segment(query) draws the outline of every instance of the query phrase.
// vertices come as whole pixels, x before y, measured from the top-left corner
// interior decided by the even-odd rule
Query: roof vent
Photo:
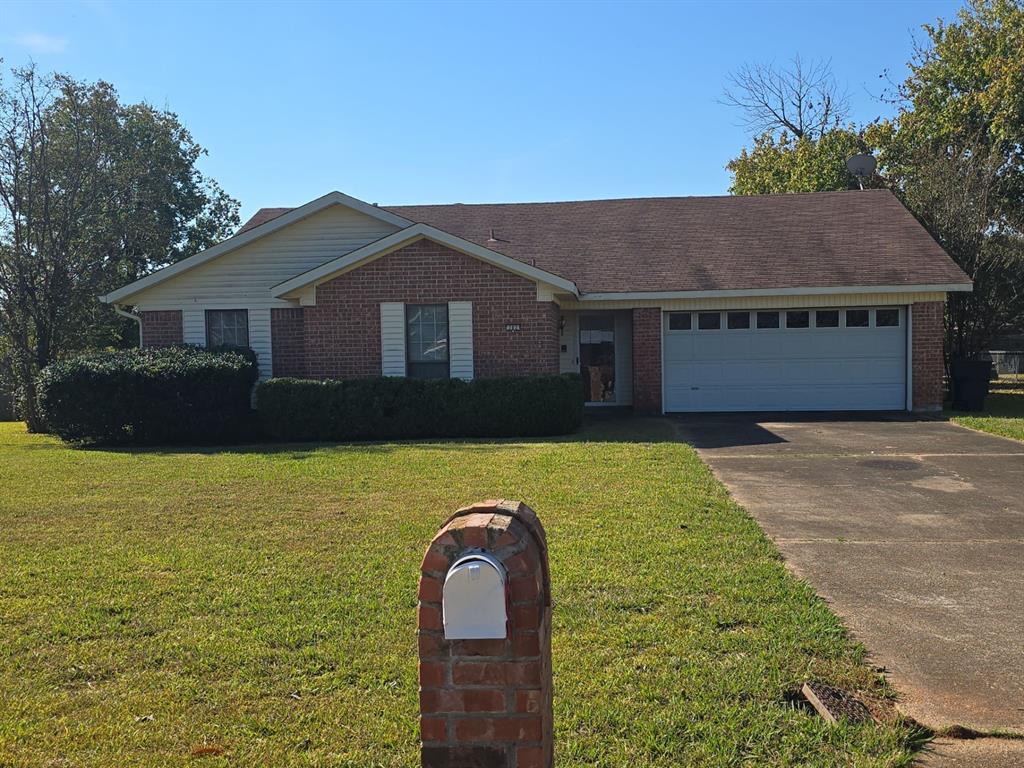
[[[492,243],[496,243],[500,241],[495,237],[495,233],[493,228],[491,228],[489,234],[487,242]]]

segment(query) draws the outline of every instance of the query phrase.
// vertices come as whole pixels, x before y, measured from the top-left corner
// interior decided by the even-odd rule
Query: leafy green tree
[[[968,150],[1002,158],[999,183],[989,201],[995,224],[1024,231],[1024,5],[1014,0],[972,0],[953,22],[923,26],[928,42],[918,46],[910,65],[910,75],[896,89],[897,117],[869,126],[866,137],[878,148],[880,161],[891,184],[898,185],[911,177],[922,157],[937,155],[954,156]]]
[[[858,181],[847,171],[846,160],[853,155],[865,151],[867,147],[859,134],[852,129],[835,128],[822,134],[816,140],[805,137],[795,138],[785,131],[776,136],[767,132],[756,138],[752,150],[742,149],[739,157],[730,161],[726,166],[733,176],[730,193],[740,195],[767,194],[858,189]],[[879,186],[881,181],[876,178],[865,181],[866,186]]]
[[[238,223],[238,204],[195,167],[203,151],[174,114],[144,105],[121,105],[114,88],[105,82],[83,83],[63,75],[41,76],[31,67],[13,70],[10,82],[0,79],[0,348],[8,349],[10,372],[20,390],[30,430],[41,427],[35,408],[34,378],[40,369],[54,360],[86,348],[126,345],[134,332],[131,324],[97,303],[97,296],[154,268],[199,251],[226,237]]]
[[[974,282],[974,292],[951,294],[947,307],[947,353],[952,357],[971,357],[986,349],[997,334],[1024,326],[1024,73],[1024,4],[1010,0],[974,0],[951,22],[923,26],[928,42],[918,48],[910,65],[910,75],[897,89],[897,117],[867,127],[865,139],[877,148],[881,171],[888,183]]]
[[[946,310],[946,352],[949,359],[968,358],[985,349],[997,334],[1024,321],[1024,242],[1019,233],[992,228],[993,199],[1001,193],[1003,157],[975,145],[956,153],[922,151],[912,164],[908,164],[899,193],[908,207],[975,283],[972,292],[950,294]]]

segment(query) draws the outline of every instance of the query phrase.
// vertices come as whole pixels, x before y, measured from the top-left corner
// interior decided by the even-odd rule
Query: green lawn
[[[908,764],[916,733],[902,724],[831,727],[791,701],[808,675],[885,698],[888,694],[824,603],[786,571],[776,551],[689,448],[674,441],[669,421],[594,426],[576,440],[259,447],[217,450],[73,450],[7,422],[0,428],[0,766],[232,765],[418,766],[415,598],[420,556],[443,518],[460,505],[492,496],[524,499],[537,510],[548,529],[554,596],[554,655],[557,766],[743,766],[784,765],[891,766]]]
[[[951,411],[946,412],[955,422],[968,427],[1024,441],[1024,387],[1014,389],[1008,388],[994,388],[987,399],[984,414],[964,414]]]

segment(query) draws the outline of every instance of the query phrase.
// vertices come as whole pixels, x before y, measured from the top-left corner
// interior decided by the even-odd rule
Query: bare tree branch
[[[838,90],[829,60],[813,60],[805,64],[797,55],[789,68],[780,68],[771,63],[745,64],[729,75],[721,103],[737,108],[742,112],[742,124],[754,135],[787,131],[797,138],[816,140],[824,133],[840,126],[849,117],[849,101],[847,92]]]

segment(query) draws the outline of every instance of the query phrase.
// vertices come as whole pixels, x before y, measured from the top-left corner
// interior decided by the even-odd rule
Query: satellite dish
[[[870,176],[874,173],[876,166],[876,161],[873,155],[865,153],[855,155],[851,157],[846,161],[846,165],[850,173],[860,179],[866,178]]]

